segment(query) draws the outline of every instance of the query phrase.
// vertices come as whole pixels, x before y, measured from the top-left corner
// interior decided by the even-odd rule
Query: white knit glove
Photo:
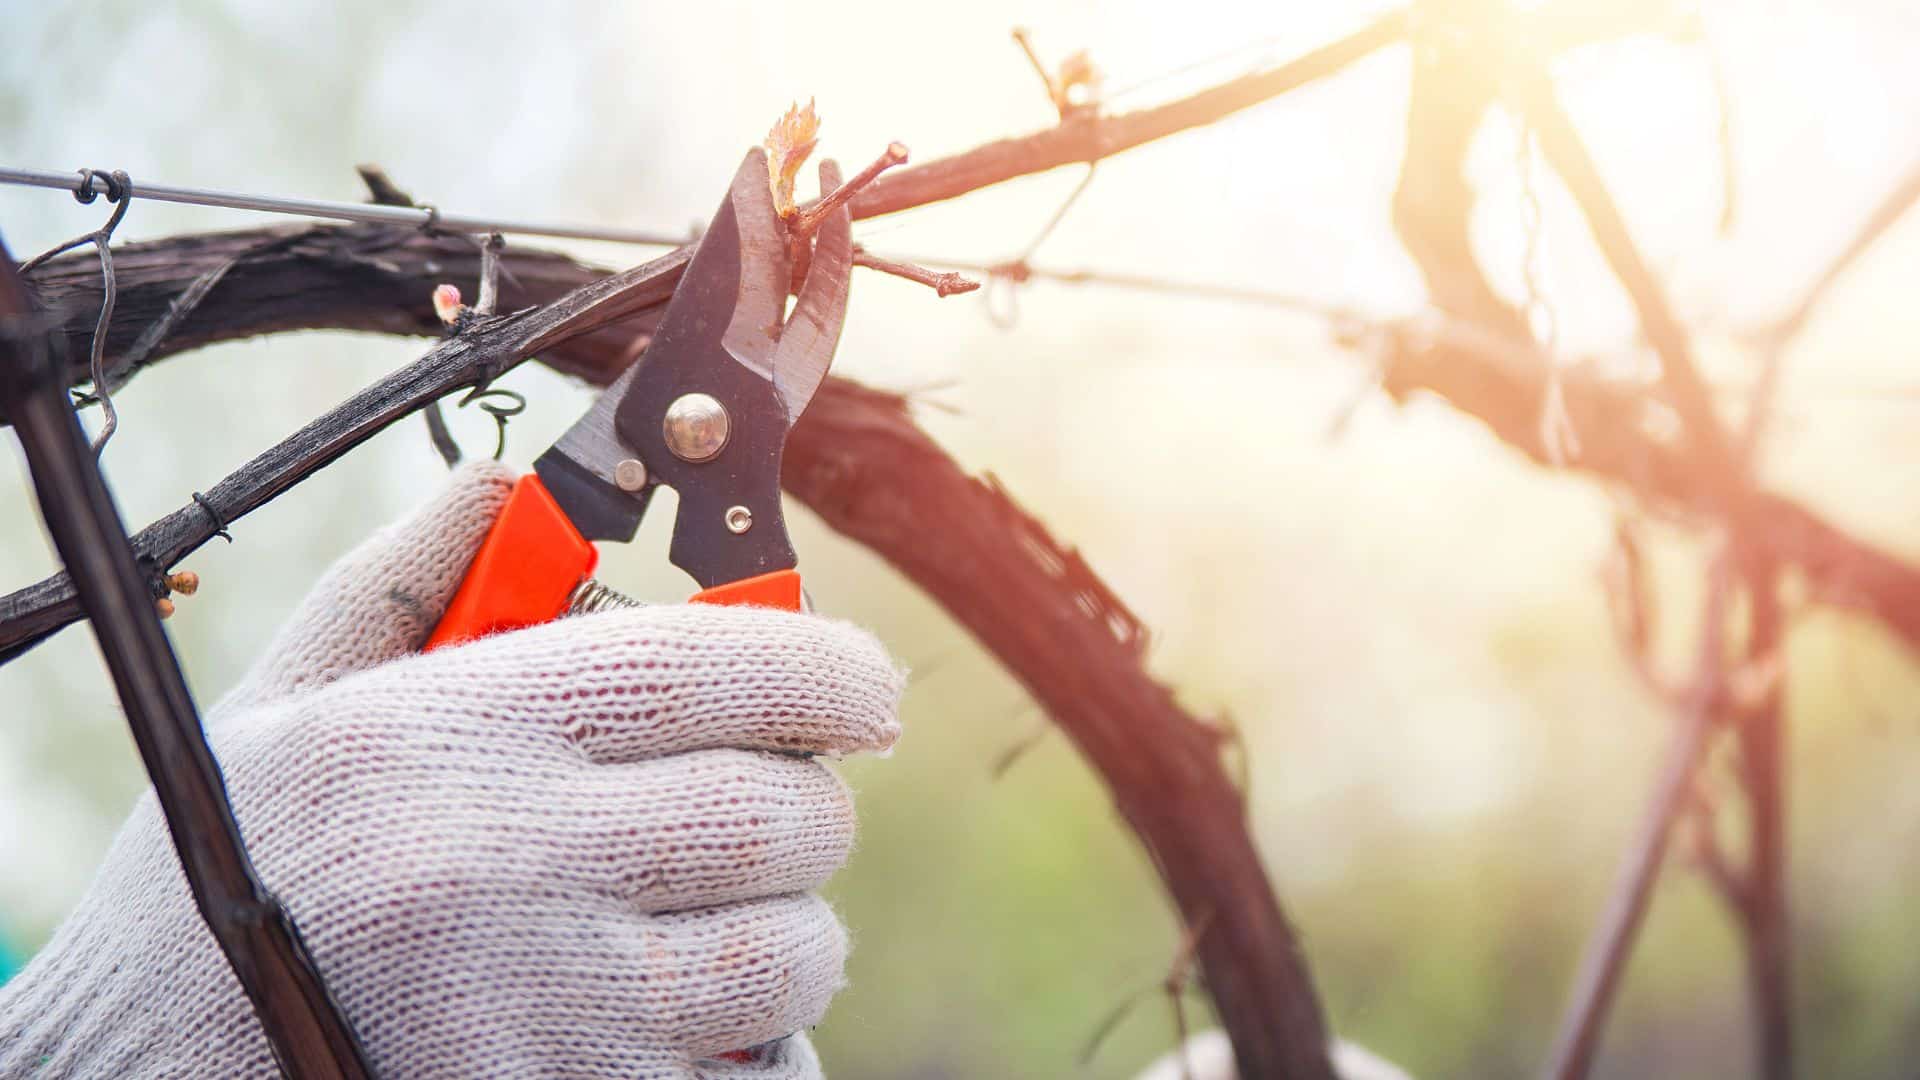
[[[416,656],[506,496],[511,477],[496,465],[463,468],[447,492],[410,521],[377,536],[332,569],[210,725],[241,827],[261,877],[289,908],[381,1077],[819,1077],[821,1068],[805,1036],[842,980],[846,935],[814,890],[848,858],[855,822],[848,789],[811,755],[882,749],[894,742],[900,677],[870,635],[827,619],[769,610],[668,605],[588,616]],[[151,791],[141,798],[84,899],[40,955],[0,992],[0,1077],[257,1077],[275,1074],[265,1037],[188,894]]]

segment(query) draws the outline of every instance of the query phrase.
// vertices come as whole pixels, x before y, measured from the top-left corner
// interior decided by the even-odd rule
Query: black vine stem
[[[295,1080],[363,1080],[371,1075],[351,1028],[330,996],[288,913],[264,887],[250,863],[218,768],[205,741],[202,725],[115,506],[65,389],[64,340],[54,321],[33,310],[10,254],[0,244],[0,415],[12,423],[21,442],[48,532],[69,574],[109,669],[199,910],[243,986],[284,1073]]]

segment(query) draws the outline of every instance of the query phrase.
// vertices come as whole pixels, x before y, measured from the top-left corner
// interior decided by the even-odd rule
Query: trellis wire
[[[22,275],[55,256],[91,242],[96,249],[103,281],[103,298],[90,349],[89,368],[93,396],[102,405],[103,427],[90,443],[92,452],[97,459],[118,427],[117,412],[112,402],[104,370],[104,359],[107,333],[117,300],[117,276],[114,270],[110,245],[111,238],[130,206],[133,194],[131,181],[125,170],[115,170],[102,181],[94,170],[82,169],[72,191],[82,205],[93,203],[98,194],[104,194],[116,207],[103,226],[84,235],[63,243],[20,264],[15,273]],[[104,184],[104,191],[97,191],[93,185],[97,182]]]
[[[468,234],[502,233],[670,247],[678,247],[695,239],[685,231],[673,233],[642,229],[500,220],[440,211],[431,205],[405,206],[316,200],[142,182],[139,196],[156,201],[375,224],[400,225]],[[93,170],[67,173],[0,166],[0,183],[46,188],[111,195],[109,183]]]

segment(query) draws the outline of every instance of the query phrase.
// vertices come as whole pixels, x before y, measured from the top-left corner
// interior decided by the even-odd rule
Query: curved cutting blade
[[[845,202],[818,225],[812,259],[793,312],[785,326],[770,365],[770,377],[787,414],[789,425],[798,420],[829,370],[845,320],[852,256],[850,212]],[[835,161],[823,159],[819,168],[822,195],[840,187],[841,174]]]
[[[723,348],[743,365],[773,383],[775,358],[792,270],[787,250],[787,234],[774,207],[765,151],[755,147],[735,174],[725,209],[734,217],[736,252],[710,251],[704,239],[687,271],[682,285],[730,272],[736,276],[731,293],[732,305],[720,336]],[[727,295],[716,280],[709,295]]]

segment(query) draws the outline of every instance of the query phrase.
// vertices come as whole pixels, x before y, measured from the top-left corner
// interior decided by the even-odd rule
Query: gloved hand
[[[294,915],[320,969],[383,1077],[819,1077],[821,1068],[804,1036],[841,982],[847,938],[830,909],[810,893],[848,858],[855,820],[847,788],[811,755],[882,749],[894,742],[900,677],[872,637],[841,622],[768,610],[670,605],[586,616],[417,656],[512,483],[505,470],[487,463],[462,469],[447,492],[407,523],[378,535],[329,572],[254,670],[208,723],[257,870]],[[255,1077],[274,1075],[266,1039],[190,898],[151,791],[141,798],[85,897],[44,951],[0,993],[0,1077]],[[752,1061],[710,1059],[753,1046]]]

